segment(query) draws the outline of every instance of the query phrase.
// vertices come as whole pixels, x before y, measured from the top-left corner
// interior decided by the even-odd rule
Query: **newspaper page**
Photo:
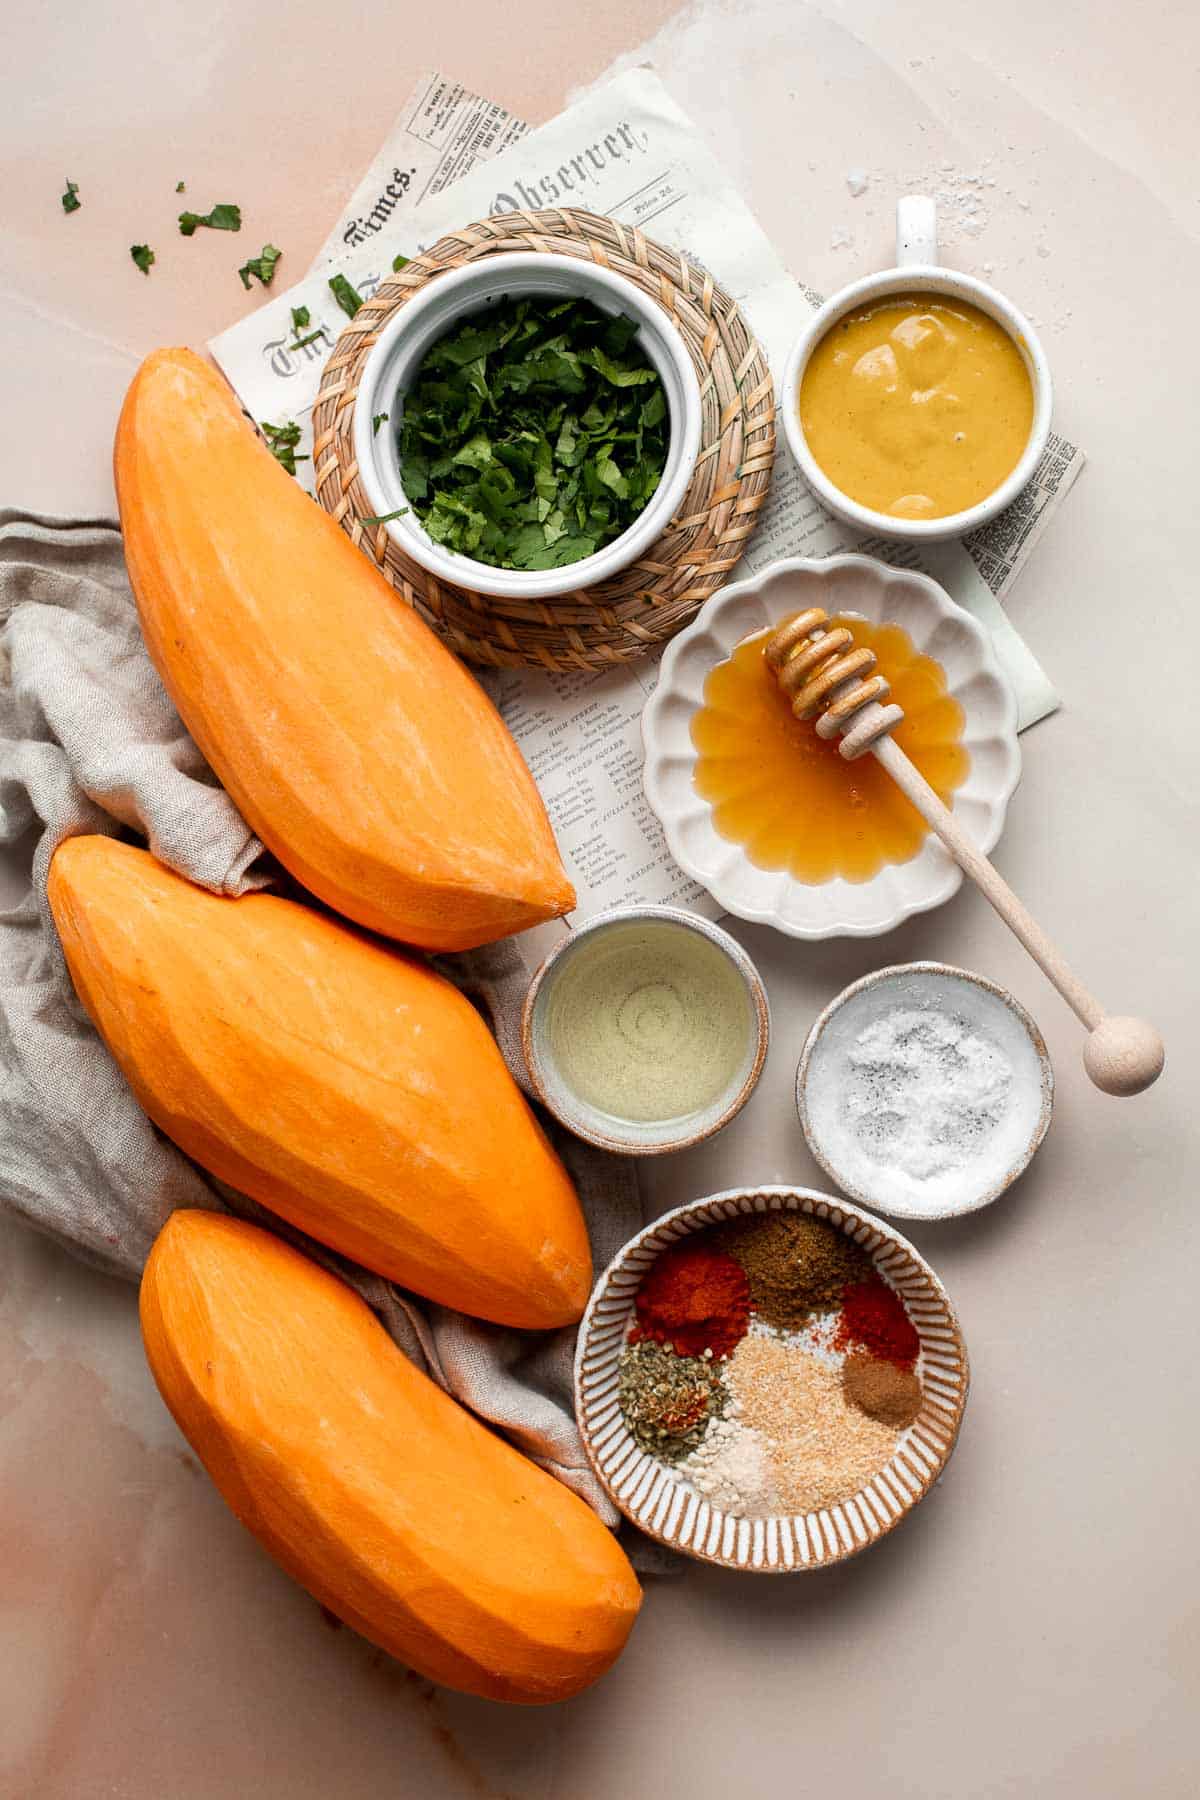
[[[628,72],[538,130],[529,131],[491,102],[434,74],[424,76],[308,277],[215,340],[209,348],[254,418],[299,421],[306,435],[325,360],[344,321],[327,283],[340,270],[365,299],[386,277],[397,252],[412,257],[467,220],[519,209],[571,203],[642,227],[716,276],[742,306],[777,379],[806,313],[820,301],[790,276],[706,144],[651,70]],[[653,656],[611,673],[556,675],[526,669],[484,677],[538,782],[579,897],[577,919],[616,905],[668,902],[717,916],[717,904],[675,865],[642,791],[640,714],[658,674]],[[972,543],[910,548],[865,540],[824,512],[781,445],[770,496],[738,572],[752,573],[779,557],[861,548],[927,570],[985,626],[1017,696],[1021,729],[1055,710],[1059,700],[1045,675],[998,603],[1083,462],[1074,446],[1056,439],[1012,526],[1007,515]],[[312,322],[297,341],[290,309],[306,305]],[[347,233],[363,237],[333,262],[324,260],[330,247],[347,242]],[[521,943],[536,958],[544,934],[531,933]]]
[[[311,266],[316,272],[392,229],[415,207],[436,196],[477,164],[505,150],[531,129],[500,105],[434,72],[425,72],[405,104],[390,135],[363,178]]]

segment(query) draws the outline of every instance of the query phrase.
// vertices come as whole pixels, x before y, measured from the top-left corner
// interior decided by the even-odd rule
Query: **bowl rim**
[[[1034,474],[1048,441],[1053,405],[1053,387],[1050,366],[1040,339],[1027,317],[998,289],[970,274],[932,263],[893,267],[864,276],[846,285],[825,301],[809,319],[788,356],[782,384],[780,410],[786,440],[806,482],[830,512],[865,533],[911,544],[936,542],[964,535],[990,522],[1015,500]],[[1029,435],[1020,459],[998,487],[970,508],[929,520],[904,520],[860,504],[833,483],[812,453],[799,419],[798,392],[803,373],[817,344],[843,315],[861,302],[907,291],[934,293],[960,298],[978,306],[1009,332],[1022,356],[1033,388],[1034,411]]]
[[[448,295],[461,297],[436,335],[452,330],[454,321],[482,308],[482,290],[504,289],[506,277],[544,277],[547,293],[572,288],[583,298],[604,294],[637,323],[674,373],[682,398],[682,411],[676,407],[668,380],[662,381],[670,420],[668,467],[645,508],[626,531],[592,555],[559,569],[532,571],[502,569],[439,547],[414,518],[386,520],[384,528],[398,550],[413,557],[435,578],[472,591],[527,599],[550,598],[586,589],[613,576],[647,550],[664,531],[688,491],[700,450],[702,419],[700,383],[683,336],[667,310],[620,273],[580,259],[547,252],[499,252],[433,275],[393,312],[363,360],[354,401],[352,444],[364,493],[381,518],[394,509],[395,495],[405,498],[397,476],[393,494],[381,473],[380,450],[372,424],[383,400],[384,379],[397,344],[419,326],[427,313],[445,306]],[[670,457],[678,444],[677,466],[670,470]],[[649,342],[642,345],[654,363]]]
[[[521,1012],[520,1037],[525,1067],[537,1098],[560,1124],[587,1143],[620,1155],[655,1156],[689,1148],[715,1135],[733,1120],[747,1103],[760,1078],[769,1051],[771,1027],[770,1005],[766,987],[751,957],[731,935],[714,922],[681,908],[662,905],[632,905],[609,909],[581,923],[558,942],[539,965],[527,989]],[[637,920],[667,921],[697,932],[722,951],[735,967],[754,1008],[756,1031],[755,1054],[744,1081],[718,1116],[705,1126],[659,1140],[632,1140],[604,1132],[564,1108],[545,1079],[534,1028],[537,999],[548,976],[564,957],[574,953],[581,939],[599,929]]]
[[[642,711],[640,724],[644,751],[643,786],[649,805],[661,824],[672,859],[729,913],[752,923],[767,925],[794,939],[811,942],[837,937],[871,938],[889,932],[911,917],[933,910],[954,896],[964,880],[962,869],[947,854],[941,878],[924,897],[904,900],[891,913],[874,922],[859,923],[842,917],[817,923],[784,919],[777,907],[748,904],[733,883],[702,868],[681,841],[675,809],[664,788],[664,762],[668,760],[658,719],[675,686],[675,670],[690,643],[708,633],[724,608],[762,590],[779,577],[794,573],[819,577],[847,569],[869,575],[883,586],[916,584],[943,615],[963,624],[974,640],[984,672],[991,678],[1002,712],[994,734],[1005,744],[1006,769],[992,797],[989,828],[978,836],[977,847],[987,855],[1003,832],[1008,806],[1021,779],[1022,765],[1015,695],[1000,666],[986,630],[974,616],[958,605],[935,579],[919,570],[890,564],[856,551],[838,552],[822,558],[786,557],[772,562],[757,573],[722,587],[670,641],[660,663],[657,682]]]
[[[1048,1132],[1052,1118],[1055,1086],[1052,1062],[1043,1035],[1029,1012],[1011,992],[987,977],[939,960],[924,959],[904,964],[893,964],[871,971],[847,986],[824,1007],[808,1031],[797,1067],[795,1097],[800,1124],[810,1153],[838,1188],[856,1202],[876,1212],[917,1222],[965,1216],[991,1204],[1009,1189],[1029,1165]],[[934,1208],[920,1207],[905,1201],[884,1200],[847,1179],[821,1147],[812,1126],[807,1105],[807,1083],[812,1063],[830,1021],[859,993],[890,980],[926,973],[961,980],[982,990],[1002,1002],[1027,1032],[1038,1060],[1041,1079],[1039,1112],[1029,1143],[998,1183],[965,1202],[943,1204]]]
[[[848,1560],[890,1534],[918,1505],[944,1473],[957,1444],[970,1387],[970,1362],[959,1317],[941,1279],[913,1244],[892,1225],[849,1200],[800,1185],[764,1184],[732,1188],[674,1207],[646,1225],[619,1250],[597,1280],[578,1329],[573,1384],[577,1424],[588,1461],[606,1495],[621,1514],[655,1542],[698,1561],[749,1573],[802,1574]],[[684,1495],[671,1467],[634,1448],[614,1471],[615,1478],[648,1463],[653,1479],[639,1480],[629,1501],[617,1492],[602,1453],[621,1425],[614,1380],[597,1397],[595,1422],[586,1389],[593,1359],[605,1364],[612,1351],[607,1343],[598,1352],[592,1342],[613,1284],[625,1276],[637,1258],[637,1279],[613,1306],[616,1321],[626,1316],[643,1273],[670,1244],[732,1216],[774,1211],[800,1212],[836,1226],[865,1247],[881,1273],[894,1265],[919,1278],[939,1316],[936,1335],[929,1324],[930,1350],[949,1371],[940,1378],[955,1394],[948,1406],[927,1401],[916,1421],[902,1432],[893,1456],[879,1475],[835,1505],[806,1513],[753,1521],[700,1500],[695,1506],[670,1503],[669,1494]],[[697,1548],[665,1528],[685,1522],[690,1512],[696,1523],[704,1516],[718,1522],[721,1549]],[[799,1523],[805,1526],[798,1560],[770,1559],[771,1543],[796,1538]],[[928,1423],[914,1445],[910,1440],[928,1410],[939,1412],[940,1443],[934,1448]],[[864,1499],[887,1472],[884,1506],[874,1492],[869,1507]],[[904,1482],[892,1468],[903,1457]],[[649,1258],[638,1255],[659,1237]],[[915,1319],[922,1338],[922,1355],[926,1350],[926,1333]],[[635,1501],[648,1509],[648,1516],[632,1509]],[[732,1538],[737,1553],[725,1549]]]

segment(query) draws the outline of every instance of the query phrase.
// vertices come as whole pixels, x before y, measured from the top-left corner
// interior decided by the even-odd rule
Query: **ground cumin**
[[[741,1265],[748,1279],[751,1303],[763,1322],[784,1331],[799,1329],[812,1314],[838,1308],[846,1285],[867,1280],[874,1273],[870,1257],[843,1232],[814,1218],[795,1213],[775,1213],[767,1215],[750,1215],[717,1227],[711,1234],[712,1241]]]
[[[847,1357],[842,1374],[845,1396],[866,1415],[884,1424],[898,1428],[906,1427],[918,1416],[923,1398],[921,1383],[913,1371],[867,1355],[854,1354]]]

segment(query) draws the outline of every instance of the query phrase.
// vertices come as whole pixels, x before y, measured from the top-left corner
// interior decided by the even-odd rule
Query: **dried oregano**
[[[620,1360],[618,1399],[628,1428],[640,1447],[664,1461],[677,1463],[700,1443],[710,1420],[723,1414],[728,1396],[717,1363],[709,1357],[680,1356],[653,1341],[643,1340],[626,1346]]]

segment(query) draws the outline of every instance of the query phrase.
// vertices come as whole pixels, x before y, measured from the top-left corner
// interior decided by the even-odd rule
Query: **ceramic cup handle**
[[[896,263],[901,267],[916,265],[936,265],[938,261],[936,206],[931,196],[911,195],[898,199],[896,211]]]

